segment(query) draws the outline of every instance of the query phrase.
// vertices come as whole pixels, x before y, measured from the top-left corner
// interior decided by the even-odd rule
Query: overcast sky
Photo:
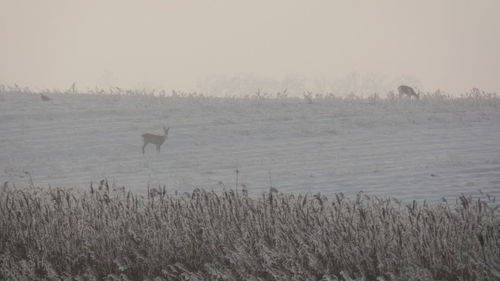
[[[348,0],[207,0],[201,1],[185,0],[0,0],[0,83],[21,85],[36,88],[68,88],[74,81],[81,87],[110,84],[127,88],[143,85],[159,88],[194,89],[200,79],[216,75],[238,73],[251,73],[280,79],[289,74],[301,74],[311,77],[338,78],[353,72],[379,74],[388,77],[414,76],[428,91],[439,88],[451,92],[463,92],[475,87],[500,93],[500,1],[496,0],[368,0],[364,1]]]

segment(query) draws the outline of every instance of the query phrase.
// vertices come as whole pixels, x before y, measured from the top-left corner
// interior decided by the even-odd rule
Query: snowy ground
[[[47,94],[54,100],[42,103],[39,95],[23,93],[0,93],[0,180],[19,186],[69,187],[84,189],[104,178],[118,186],[122,186],[144,193],[148,184],[153,187],[165,184],[168,190],[190,191],[195,188],[215,189],[235,187],[237,168],[239,188],[244,185],[252,195],[272,186],[283,192],[305,192],[331,194],[339,191],[351,196],[362,190],[371,195],[394,196],[403,199],[424,199],[435,201],[443,197],[453,198],[462,193],[478,195],[479,190],[496,196],[500,195],[500,99],[455,99],[425,98],[420,101],[323,99],[309,103],[303,99],[288,98],[268,99],[256,98],[159,97],[144,96]],[[163,125],[171,127],[168,138],[159,154],[149,145],[143,157],[141,134],[148,132],[160,134]]]

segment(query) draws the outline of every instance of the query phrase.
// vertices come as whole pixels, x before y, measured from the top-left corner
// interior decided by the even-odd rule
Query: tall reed
[[[347,199],[341,193],[330,199],[319,194],[315,195],[265,193],[256,198],[233,190],[217,193],[199,190],[189,194],[177,195],[167,194],[163,189],[144,197],[124,191],[116,192],[94,188],[83,194],[61,189],[44,190],[35,188],[18,189],[5,185],[0,190],[0,280],[319,280],[348,273],[355,278],[370,280],[467,280],[500,280],[500,211],[494,200],[480,200],[462,196],[452,204],[430,205],[416,202],[406,204],[390,198],[375,198],[360,194],[355,199]]]

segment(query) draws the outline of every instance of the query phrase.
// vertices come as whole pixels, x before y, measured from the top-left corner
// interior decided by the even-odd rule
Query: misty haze
[[[500,194],[500,24],[498,1],[376,1],[181,1],[59,1],[0,1],[0,206],[0,280],[448,280],[500,280],[500,209],[496,199]]]

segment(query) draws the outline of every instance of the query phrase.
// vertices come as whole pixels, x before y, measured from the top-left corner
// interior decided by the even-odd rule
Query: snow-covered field
[[[312,104],[301,98],[265,98],[156,97],[152,96],[49,94],[51,101],[43,102],[38,94],[22,93],[0,93],[0,180],[17,186],[64,187],[85,189],[105,178],[117,186],[125,186],[137,192],[145,192],[148,186],[166,185],[168,190],[190,191],[196,188],[212,189],[229,188],[246,188],[250,194],[258,194],[272,186],[283,192],[319,192],[329,195],[340,191],[351,197],[361,190],[370,195],[393,196],[406,200],[413,199],[435,201],[443,197],[454,198],[462,193],[477,195],[480,190],[494,196],[500,195],[500,98],[456,99],[425,97],[419,101],[397,100],[343,99],[333,98],[315,99]],[[161,134],[163,124],[171,129],[160,154],[149,145],[144,156],[141,151],[143,132]]]

